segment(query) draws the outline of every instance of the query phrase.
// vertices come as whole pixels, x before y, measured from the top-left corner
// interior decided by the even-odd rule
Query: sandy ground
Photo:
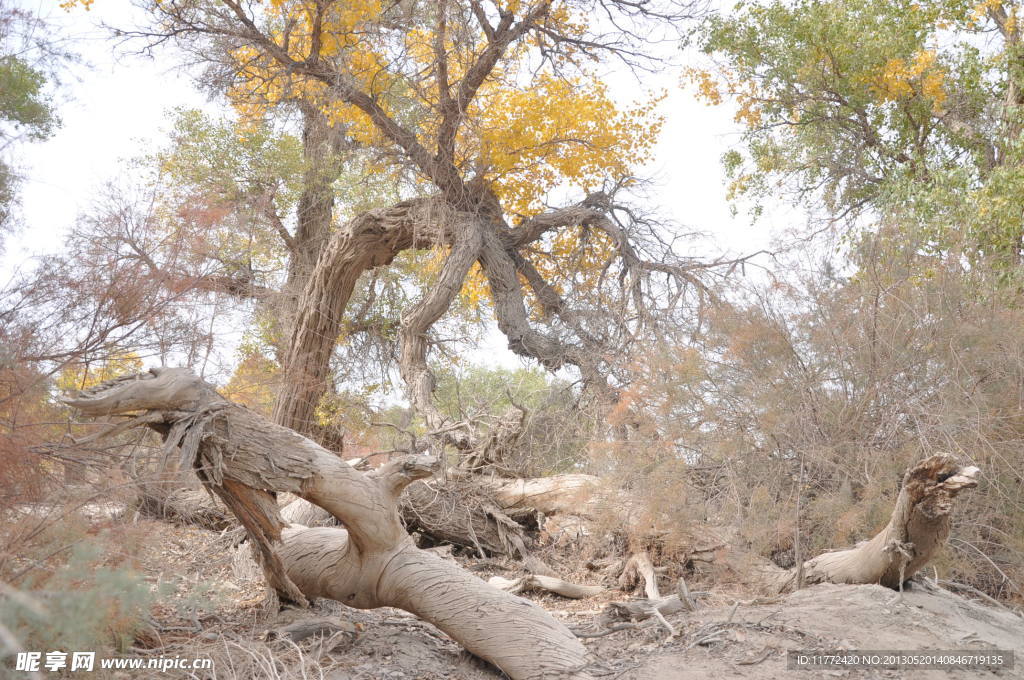
[[[894,592],[877,585],[845,586],[822,584],[799,591],[774,604],[708,609],[676,620],[683,631],[675,640],[649,644],[650,658],[636,661],[640,665],[621,676],[628,679],[655,678],[740,678],[755,679],[835,677],[862,678],[913,678],[917,680],[958,680],[962,678],[1024,678],[1024,668],[994,672],[983,670],[787,670],[787,650],[1013,650],[1017,659],[1024,660],[1024,620],[1016,614],[974,602],[949,592],[919,586],[905,593],[900,601],[894,602]],[[707,643],[693,643],[707,630],[719,633]]]
[[[917,680],[976,678],[1024,678],[1024,618],[1014,612],[974,601],[933,586],[918,584],[896,601],[894,592],[879,586],[818,585],[767,603],[734,603],[730,595],[713,593],[696,612],[668,617],[675,635],[658,623],[584,640],[594,659],[591,670],[595,677],[622,680],[693,678],[766,680],[777,678],[910,678]],[[261,580],[247,564],[246,553],[228,547],[232,536],[150,521],[151,550],[142,568],[153,583],[177,580],[177,591],[155,610],[152,629],[137,639],[134,654],[212,656],[216,662],[215,674],[181,675],[177,677],[357,680],[463,678],[467,680],[487,680],[505,676],[471,656],[437,629],[398,609],[357,611],[329,601],[317,601],[311,610],[267,611]],[[847,669],[841,670],[786,670],[787,650],[1013,650],[1019,666],[1003,671]],[[606,602],[629,596],[613,591],[590,600],[568,601],[552,595],[527,595],[572,627],[591,629]],[[343,630],[327,636],[315,636],[297,644],[273,639],[273,632],[298,620],[331,617]],[[488,564],[462,562],[487,577]],[[172,671],[152,677],[176,677]]]

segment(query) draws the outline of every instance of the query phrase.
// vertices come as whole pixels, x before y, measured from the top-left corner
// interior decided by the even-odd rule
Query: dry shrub
[[[959,503],[950,544],[935,564],[946,577],[965,582],[995,597],[1024,599],[1024,346],[1019,341],[1024,322],[1024,296],[977,269],[965,271],[959,263],[909,252],[880,237],[863,242],[854,277],[802,267],[801,279],[748,287],[709,315],[701,329],[643,351],[622,412],[646,413],[646,420],[634,426],[635,442],[604,465],[637,492],[631,495],[651,516],[702,517],[715,526],[735,526],[749,549],[790,567],[800,500],[799,548],[804,557],[869,538],[887,522],[905,469],[922,457],[946,450],[982,468],[984,483]],[[667,458],[686,464],[675,468],[677,482],[655,473]]]
[[[32,448],[59,435],[59,422],[64,419],[49,402],[48,383],[45,376],[27,366],[5,365],[0,355],[0,511],[8,510],[19,504],[37,501],[54,483],[56,474],[62,472],[62,467],[51,461],[44,461]]]
[[[4,584],[2,622],[22,648],[30,650],[125,650],[146,624],[150,606],[157,596],[138,569],[138,554],[145,541],[145,532],[142,528],[89,517],[80,510],[83,504],[80,500],[62,504],[47,502],[17,517],[9,513],[0,540],[6,559],[0,577]],[[7,654],[18,650],[7,648]]]

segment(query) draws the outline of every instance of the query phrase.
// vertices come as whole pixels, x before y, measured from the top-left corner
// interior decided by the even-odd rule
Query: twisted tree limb
[[[961,490],[977,486],[978,467],[961,466],[952,455],[936,454],[922,461],[907,471],[889,523],[873,538],[850,549],[823,553],[803,564],[804,582],[809,584],[824,582],[857,584],[878,583],[894,589],[899,587],[931,560],[949,536],[953,503]],[[796,576],[795,570],[779,580],[779,591],[793,588]]]
[[[409,456],[392,462],[370,474],[363,474],[310,440],[226,400],[187,369],[155,369],[149,373],[111,381],[72,396],[65,402],[90,416],[120,414],[143,410],[163,417],[140,420],[164,435],[167,446],[179,448],[203,483],[226,503],[248,532],[269,584],[284,598],[300,603],[316,597],[327,597],[357,608],[396,607],[409,611],[436,625],[473,653],[493,663],[514,679],[588,678],[586,652],[575,636],[540,607],[482,582],[453,563],[416,548],[399,520],[398,497],[408,484],[431,475],[438,463],[430,456]],[[321,507],[343,523],[346,528],[288,525],[279,514],[274,492],[289,492]]]

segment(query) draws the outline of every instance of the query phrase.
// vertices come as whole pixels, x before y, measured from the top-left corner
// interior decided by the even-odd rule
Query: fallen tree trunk
[[[407,528],[427,535],[437,541],[446,542],[475,551],[480,557],[495,556],[526,556],[524,529],[500,507],[488,489],[471,476],[443,482],[418,482],[410,485],[400,503],[400,510]]]
[[[892,588],[899,588],[929,561],[948,538],[951,525],[951,513],[955,498],[961,490],[977,486],[978,467],[962,466],[949,454],[938,454],[925,459],[907,471],[890,520],[884,529],[872,538],[850,549],[827,552],[803,563],[803,582],[809,584],[824,582],[852,584],[879,584]],[[799,568],[776,577],[779,592],[798,586]]]
[[[245,527],[268,582],[281,598],[305,604],[309,598],[328,597],[358,608],[397,607],[414,613],[435,625],[472,652],[495,665],[514,679],[588,678],[586,651],[572,633],[537,605],[486,584],[454,564],[416,548],[399,520],[398,497],[409,483],[432,475],[438,461],[425,455],[404,457],[368,474],[362,474],[314,442],[226,400],[187,369],[155,369],[149,373],[109,381],[66,400],[68,404],[92,416],[145,412],[130,422],[152,427],[164,436],[166,447],[176,447],[206,486],[219,496]],[[273,492],[289,492],[324,508],[346,528],[288,526],[282,519]]]
[[[176,524],[199,527],[216,531],[220,531],[235,525],[234,519],[225,506],[196,484],[184,486],[169,482],[137,482],[138,492],[137,508],[141,516],[164,520]]]
[[[593,475],[581,474],[562,474],[549,477],[520,479],[487,478],[482,482],[493,494],[495,499],[504,509],[517,508],[529,508],[545,514],[567,514],[584,515],[588,514],[588,505],[593,502],[599,487],[599,479]]]
[[[282,519],[288,524],[296,524],[308,527],[337,526],[337,519],[324,509],[302,498],[289,494],[281,494],[278,499]]]

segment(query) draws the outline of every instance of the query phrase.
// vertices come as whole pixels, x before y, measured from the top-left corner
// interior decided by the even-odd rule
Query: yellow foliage
[[[370,120],[358,109],[333,99],[326,84],[314,78],[290,72],[264,54],[249,46],[242,46],[231,52],[238,66],[238,81],[229,91],[229,97],[243,119],[253,121],[261,119],[269,109],[286,100],[306,100],[320,107],[333,122],[343,121],[352,125],[348,133],[363,144],[376,141],[376,133]],[[361,89],[372,96],[379,96],[393,84],[386,71],[386,59],[365,36],[367,27],[380,17],[382,6],[381,0],[350,0],[332,4],[316,36],[319,42],[318,56],[323,59],[334,58],[341,62],[344,75],[350,76]],[[271,26],[288,27],[287,35],[280,27],[269,36],[281,50],[297,61],[308,58],[314,42],[314,18],[318,2],[314,0],[270,0],[267,19]]]
[[[943,86],[946,72],[936,64],[936,54],[934,50],[919,50],[910,61],[899,58],[890,58],[882,68],[872,75],[867,84],[869,89],[879,103],[892,102],[909,99],[918,96],[931,100],[933,108],[937,113],[944,103],[947,96]]]
[[[969,26],[975,26],[983,21],[990,11],[998,8],[1003,5],[1002,0],[986,0],[974,6],[968,20]]]
[[[589,192],[607,181],[633,175],[636,167],[649,159],[663,122],[657,108],[665,94],[655,94],[631,107],[618,107],[599,78],[580,68],[575,78],[558,77],[550,70],[535,71],[541,37],[513,43],[478,88],[465,113],[456,138],[454,162],[467,180],[475,175],[488,180],[508,216],[527,217],[544,210],[548,193],[569,186]],[[312,46],[320,45],[315,59],[327,61],[345,83],[368,95],[383,112],[413,132],[425,149],[435,151],[442,118],[437,52],[439,48],[445,53],[447,81],[453,90],[486,48],[487,38],[475,24],[447,31],[442,42],[428,21],[397,35],[378,20],[391,4],[376,0],[330,1],[316,36],[316,12],[323,0],[271,0],[263,6],[262,24],[276,48],[298,62],[310,63]],[[370,116],[321,81],[283,66],[263,49],[245,46],[232,51],[238,76],[228,95],[244,121],[258,121],[280,103],[302,99],[318,107],[333,123],[345,126],[346,135],[367,148],[393,146]],[[554,238],[548,251],[534,258],[536,267],[567,285],[566,272],[603,264],[610,252],[608,243],[593,242],[585,249],[576,241],[582,232],[578,229]],[[583,36],[589,21],[564,1],[553,2],[544,19],[545,26],[564,35]],[[491,299],[484,273],[475,266],[462,289],[463,301],[473,307]],[[400,174],[406,166],[391,154],[378,154],[372,172]],[[587,57],[568,50],[550,58],[580,66]],[[514,13],[527,10],[519,0],[504,0],[503,9]],[[439,269],[447,252],[440,248],[426,266]],[[597,280],[572,282],[576,285],[590,285]]]
[[[275,395],[275,386],[279,377],[279,367],[276,362],[255,351],[243,359],[227,383],[221,391],[223,396],[236,403],[241,404],[261,414],[269,417],[272,412]]]
[[[739,106],[733,120],[739,123],[743,123],[752,129],[757,128],[760,124],[762,120],[762,115],[761,108],[756,97],[753,93],[753,87],[749,91],[739,93],[737,101]]]
[[[709,71],[702,69],[688,68],[683,75],[696,87],[696,97],[709,106],[719,106],[723,101],[722,85],[728,88],[727,93],[736,97],[738,105],[734,118],[736,122],[745,124],[748,128],[753,129],[759,126],[762,120],[762,114],[757,85],[752,81],[734,82],[730,73],[725,72],[721,73],[723,80],[721,85]]]
[[[697,97],[710,106],[716,106],[722,104],[723,98],[719,85],[712,74],[706,70],[702,69],[696,69],[691,67],[686,69],[684,75],[697,89]]]
[[[94,364],[86,362],[70,364],[60,371],[55,385],[62,391],[80,390],[87,389],[105,381],[128,374],[141,372],[143,368],[143,362],[135,352],[125,352],[116,354],[105,360]]]
[[[506,210],[514,215],[527,216],[544,210],[544,196],[561,183],[569,183],[589,191],[606,178],[629,176],[632,168],[648,160],[663,121],[655,110],[664,95],[654,97],[631,110],[621,112],[609,97],[605,85],[595,78],[570,80],[542,74],[526,87],[516,87],[495,83],[488,92],[482,93],[471,111],[473,123],[463,138],[465,155],[477,158],[494,180],[494,187]]]
[[[662,122],[654,110],[662,97],[657,96],[629,110],[619,110],[598,78],[582,76],[570,81],[547,73],[525,76],[535,47],[525,41],[511,46],[477,92],[456,141],[456,163],[469,174],[481,173],[491,181],[508,214],[525,216],[543,210],[545,194],[564,183],[590,190],[607,178],[629,176],[632,167],[648,159]],[[329,59],[353,86],[367,94],[391,117],[414,116],[416,135],[425,148],[433,149],[440,122],[436,60],[437,35],[422,24],[401,37],[407,60],[398,66],[373,29],[384,8],[380,0],[330,3],[319,33],[319,59]],[[367,147],[386,143],[379,129],[365,112],[341,99],[322,82],[285,68],[253,47],[239,47],[232,53],[240,76],[228,95],[243,118],[255,122],[282,101],[301,99],[320,107],[332,122],[345,125],[349,136]],[[266,10],[271,39],[294,60],[308,60],[313,38],[316,0],[271,0]],[[444,40],[449,85],[455,85],[484,50],[487,38],[481,33]],[[551,8],[545,21],[563,34],[582,35],[586,24],[583,17],[574,16],[567,3],[559,2]],[[517,12],[522,2],[503,2],[505,10]],[[572,60],[571,53],[556,58]]]

